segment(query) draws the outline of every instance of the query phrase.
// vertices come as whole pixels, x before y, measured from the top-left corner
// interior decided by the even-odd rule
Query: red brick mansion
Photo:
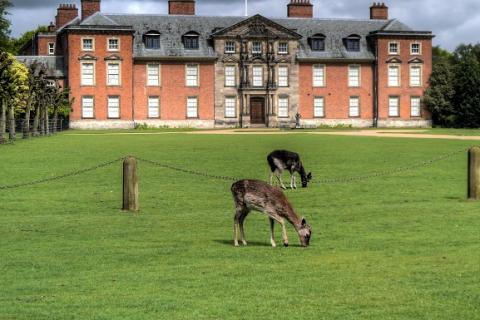
[[[432,32],[416,31],[397,20],[388,18],[388,6],[375,2],[370,8],[370,19],[318,19],[313,17],[313,7],[309,0],[292,0],[286,9],[288,18],[269,18],[259,15],[247,17],[196,16],[194,0],[169,0],[169,14],[110,14],[101,12],[101,0],[81,0],[81,13],[75,5],[65,4],[59,6],[55,22],[50,25],[49,32],[40,33],[26,46],[18,59],[28,64],[35,60],[45,63],[50,70],[50,76],[70,87],[74,104],[70,119],[71,128],[131,128],[136,125],[211,128],[215,127],[288,126],[294,124],[297,113],[301,115],[301,125],[351,125],[357,127],[387,127],[430,126],[430,116],[421,103],[432,68]]]

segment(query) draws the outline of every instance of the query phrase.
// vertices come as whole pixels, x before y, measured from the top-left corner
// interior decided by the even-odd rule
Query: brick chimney
[[[310,0],[291,0],[287,7],[288,9],[288,17],[291,18],[313,18],[313,6],[310,2]]]
[[[101,11],[101,0],[81,0],[82,16],[82,21],[96,13]]]
[[[370,19],[384,20],[388,20],[388,15],[389,17],[388,11],[388,7],[384,4],[386,3],[378,3],[374,2],[372,6],[370,8]]]
[[[195,15],[195,0],[169,0],[169,14],[172,15]]]
[[[76,4],[60,4],[57,10],[56,21],[56,28],[58,29],[64,26],[69,22],[78,17],[78,10],[75,5]]]

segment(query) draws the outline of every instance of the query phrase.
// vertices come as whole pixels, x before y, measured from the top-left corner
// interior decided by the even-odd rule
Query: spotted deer
[[[275,221],[281,225],[282,229],[282,235],[284,246],[288,246],[289,243],[285,225],[286,221],[293,225],[298,234],[302,246],[307,247],[310,241],[312,230],[304,218],[300,218],[295,212],[293,208],[281,190],[264,182],[256,180],[241,180],[234,183],[231,188],[235,204],[236,211],[234,218],[234,245],[239,247],[238,238],[238,233],[240,230],[241,240],[243,245],[247,245],[244,232],[244,223],[245,219],[251,210],[255,210],[267,214],[269,218],[271,235],[270,239],[272,247],[276,247],[274,236],[274,225]]]
[[[297,153],[284,150],[275,150],[268,155],[267,158],[268,163],[271,169],[270,181],[270,185],[273,185],[274,181],[273,180],[275,176],[283,189],[286,189],[281,177],[284,171],[285,170],[289,170],[291,177],[290,182],[290,186],[292,189],[296,188],[296,181],[295,172],[298,172],[301,178],[302,183],[302,187],[306,188],[308,183],[312,178],[311,172],[307,174],[300,159],[300,157]]]

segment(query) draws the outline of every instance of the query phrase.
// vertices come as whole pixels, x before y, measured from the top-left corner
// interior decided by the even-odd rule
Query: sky
[[[480,42],[479,32],[480,28],[480,0],[410,0],[387,0],[390,18],[396,18],[405,23],[416,30],[425,31],[432,31],[436,36],[433,43],[449,50],[454,50],[460,43],[476,43]],[[80,9],[80,0],[10,0],[14,6],[10,10],[12,36],[17,37],[26,31],[34,29],[39,25],[48,25],[54,18],[59,3],[76,3]],[[374,0],[310,0],[314,7],[314,16],[320,18],[353,18],[364,19],[369,17],[369,8]],[[102,13],[152,13],[167,14],[167,0],[102,0]],[[197,15],[245,15],[244,0],[196,0]],[[248,15],[259,14],[269,17],[285,17],[287,12],[287,5],[291,0],[248,0]]]

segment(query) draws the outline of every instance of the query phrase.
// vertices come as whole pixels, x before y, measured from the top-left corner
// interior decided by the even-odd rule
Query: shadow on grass
[[[267,242],[263,242],[249,241],[247,239],[247,247],[271,247],[271,244]],[[214,240],[212,241],[223,245],[234,247],[233,246],[233,240]],[[301,248],[303,247],[297,244],[289,244],[289,247]],[[284,247],[282,243],[278,243],[277,241],[277,247]],[[239,246],[242,247],[242,245]]]

